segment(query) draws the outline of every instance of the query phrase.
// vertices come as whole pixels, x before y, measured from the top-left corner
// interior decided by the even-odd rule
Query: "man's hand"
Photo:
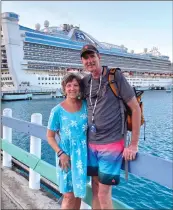
[[[124,148],[123,155],[124,159],[127,160],[134,160],[136,156],[136,154],[138,151],[138,146],[130,145],[126,148]]]

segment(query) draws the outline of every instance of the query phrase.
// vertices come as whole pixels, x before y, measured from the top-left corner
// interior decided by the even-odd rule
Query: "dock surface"
[[[49,194],[46,192],[42,190],[33,190],[29,188],[29,184],[28,180],[19,174],[14,170],[12,170],[8,168],[2,167],[4,168],[1,168],[1,197],[1,209],[60,209],[60,205],[58,203],[58,199],[49,193]]]

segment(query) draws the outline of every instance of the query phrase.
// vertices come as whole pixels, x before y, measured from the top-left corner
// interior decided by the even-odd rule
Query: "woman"
[[[51,147],[55,150],[56,154],[56,159],[57,177],[59,181],[59,188],[61,193],[64,194],[61,209],[80,209],[81,202],[81,198],[85,197],[86,192],[87,172],[87,147],[86,143],[87,121],[87,106],[85,101],[81,99],[81,79],[77,75],[73,74],[69,74],[64,77],[62,84],[62,88],[66,96],[65,100],[53,108],[50,115],[48,123],[47,135],[48,141]],[[58,143],[56,140],[55,135],[58,132],[60,139]]]

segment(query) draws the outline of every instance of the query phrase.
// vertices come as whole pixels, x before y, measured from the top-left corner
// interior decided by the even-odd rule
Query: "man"
[[[81,60],[85,69],[90,73],[92,73],[83,78],[84,86],[84,94],[87,100],[88,112],[88,176],[92,176],[92,190],[93,194],[92,209],[113,209],[112,200],[112,185],[116,185],[119,183],[121,166],[123,156],[125,160],[134,160],[138,149],[138,143],[140,131],[140,127],[141,113],[139,105],[136,99],[134,91],[120,71],[116,72],[117,83],[120,95],[132,110],[132,136],[130,145],[126,148],[124,148],[124,144],[127,131],[125,125],[125,132],[122,133],[122,122],[119,99],[114,95],[108,83],[107,75],[103,76],[102,71],[101,63],[100,61],[101,57],[97,48],[92,45],[85,45],[81,51]]]

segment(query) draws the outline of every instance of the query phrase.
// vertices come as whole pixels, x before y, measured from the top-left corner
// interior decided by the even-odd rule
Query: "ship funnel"
[[[147,53],[148,49],[146,48],[144,48],[144,53]]]
[[[35,26],[35,28],[38,32],[40,30],[41,26],[38,22]]]
[[[46,20],[44,22],[44,27],[47,28],[49,27],[49,22],[50,21]]]

